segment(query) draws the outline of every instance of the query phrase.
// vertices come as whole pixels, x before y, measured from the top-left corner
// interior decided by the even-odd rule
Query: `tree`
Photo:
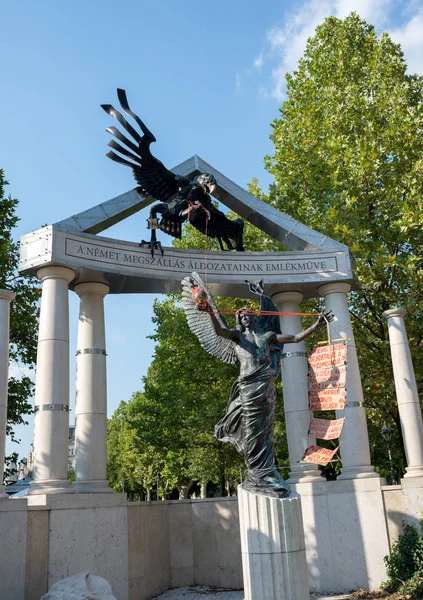
[[[401,433],[395,397],[386,324],[382,312],[399,304],[408,310],[407,325],[419,389],[422,394],[423,355],[421,351],[423,342],[423,176],[423,77],[407,74],[405,61],[399,45],[394,44],[387,34],[377,36],[373,27],[353,13],[343,20],[333,17],[327,18],[308,42],[297,70],[287,76],[286,100],[280,110],[280,117],[273,122],[274,155],[265,158],[266,168],[275,177],[266,200],[272,205],[313,228],[349,246],[354,256],[358,288],[350,294],[350,309],[354,325],[368,413],[374,462],[387,470],[386,450],[378,432],[383,420],[396,421],[399,437]],[[254,180],[250,190],[264,198]],[[397,461],[401,451],[397,448]]]
[[[40,290],[36,278],[28,278],[18,274],[19,256],[19,244],[13,240],[12,232],[19,219],[16,214],[17,200],[7,196],[4,189],[8,182],[4,178],[4,172],[0,168],[0,288],[12,290],[16,295],[10,309],[10,362],[28,369],[33,369],[36,361],[36,354],[38,327],[38,307],[37,303],[40,296]],[[13,425],[26,424],[25,415],[30,414],[32,409],[29,399],[33,392],[33,383],[31,378],[27,373],[20,377],[10,377],[9,381],[7,433],[13,441],[20,441],[15,438]]]

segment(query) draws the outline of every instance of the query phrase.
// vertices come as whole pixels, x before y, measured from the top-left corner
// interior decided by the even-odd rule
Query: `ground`
[[[189,586],[191,587],[176,588],[168,591],[152,600],[206,600],[207,597],[214,600],[244,600],[244,596],[243,591],[236,591],[223,588],[219,588],[208,586]],[[371,600],[379,598],[386,600],[407,600],[407,596],[401,596],[397,594],[389,595],[384,592],[376,592],[370,593],[362,590],[357,591],[346,595],[312,595],[311,600]]]

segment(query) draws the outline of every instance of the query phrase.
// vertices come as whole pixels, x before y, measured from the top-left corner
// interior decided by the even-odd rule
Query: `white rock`
[[[55,583],[51,588],[49,592],[42,597],[41,600],[117,600],[113,595],[112,590],[108,582],[103,577],[92,575],[88,572],[82,572],[73,576]]]

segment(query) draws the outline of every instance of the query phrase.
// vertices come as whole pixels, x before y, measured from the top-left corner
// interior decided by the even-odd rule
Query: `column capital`
[[[74,292],[79,296],[87,294],[95,294],[99,295],[103,297],[107,295],[110,290],[109,286],[103,283],[95,282],[86,282],[78,284],[74,287]]]
[[[403,308],[399,307],[397,307],[392,309],[384,311],[381,315],[387,319],[395,317],[402,317],[402,318],[407,314],[407,310]]]
[[[325,297],[330,294],[335,293],[341,293],[348,294],[351,289],[351,285],[346,282],[338,281],[340,282],[334,282],[322,285],[318,289],[319,295]]]
[[[0,299],[5,300],[6,300],[9,302],[13,301],[15,297],[15,293],[10,290],[2,289],[0,289]]]
[[[37,277],[43,282],[47,279],[62,279],[69,283],[74,279],[75,275],[74,271],[69,268],[61,266],[46,266],[48,267],[43,267],[37,270]]]
[[[284,291],[282,292],[278,292],[271,296],[272,301],[276,304],[287,302],[301,303],[304,297],[303,293],[298,291]]]

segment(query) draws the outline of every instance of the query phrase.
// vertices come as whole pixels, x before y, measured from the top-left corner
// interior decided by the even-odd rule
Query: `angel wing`
[[[126,146],[126,148],[114,140],[109,141],[108,146],[131,160],[129,161],[112,151],[106,153],[109,158],[132,169],[135,180],[142,189],[143,193],[163,202],[167,202],[182,186],[190,184],[190,180],[181,176],[177,176],[165,167],[162,162],[153,156],[150,150],[151,143],[156,141],[155,137],[138,116],[130,109],[127,99],[125,90],[118,89],[117,93],[120,104],[124,112],[131,116],[139,126],[143,134],[142,136],[128,122],[112,105],[106,104],[101,105],[105,112],[114,117],[129,134],[135,143],[130,140],[115,127],[108,127],[106,130]]]
[[[235,350],[235,344],[230,340],[221,337],[216,334],[209,313],[198,310],[192,295],[193,288],[201,288],[206,291],[208,303],[214,312],[217,319],[223,327],[227,327],[226,323],[222,316],[218,313],[211,293],[199,275],[195,271],[190,276],[185,278],[182,282],[182,295],[183,303],[187,318],[188,325],[192,332],[196,334],[202,347],[211,354],[226,363],[233,364],[237,363],[238,359]]]

